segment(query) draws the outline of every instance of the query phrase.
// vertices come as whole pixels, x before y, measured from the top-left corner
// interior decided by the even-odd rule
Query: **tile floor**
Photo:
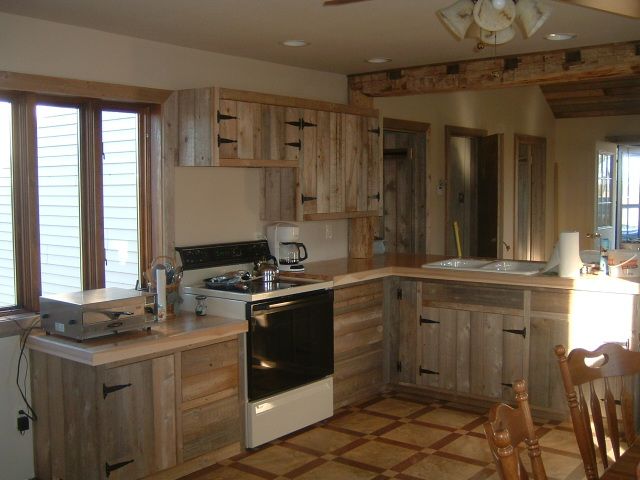
[[[482,425],[486,420],[484,411],[392,392],[360,404],[341,409],[331,418],[300,431],[185,477],[190,480],[286,480],[350,480],[369,479],[382,480],[391,478],[401,480],[464,480],[499,479],[484,437]],[[581,461],[570,424],[551,421],[536,422],[537,432],[543,452],[543,460],[550,479],[578,480],[584,477]]]

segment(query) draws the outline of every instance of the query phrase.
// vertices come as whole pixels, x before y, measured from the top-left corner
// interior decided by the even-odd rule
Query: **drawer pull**
[[[103,399],[106,399],[107,395],[131,386],[132,385],[131,383],[118,385],[108,386],[103,383],[102,392],[103,390]]]
[[[513,334],[520,335],[524,338],[526,338],[526,327],[520,330],[516,329],[503,329],[503,332]]]
[[[105,469],[106,477],[109,477],[111,473],[112,472],[121,468],[135,461],[133,459],[121,462],[110,465],[109,463],[105,463]]]

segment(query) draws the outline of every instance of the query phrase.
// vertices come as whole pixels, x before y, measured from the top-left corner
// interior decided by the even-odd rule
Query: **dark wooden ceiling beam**
[[[399,96],[462,90],[471,90],[532,85],[543,85],[568,82],[640,75],[640,41],[620,43],[580,48],[580,62],[567,62],[567,53],[578,49],[563,50],[517,55],[518,62],[516,68],[505,70],[505,61],[514,57],[503,57],[457,62],[457,69],[448,68],[452,64],[441,64],[413,67],[387,71],[353,75],[349,76],[349,88],[354,94],[372,97]],[[446,70],[458,72],[448,74]]]

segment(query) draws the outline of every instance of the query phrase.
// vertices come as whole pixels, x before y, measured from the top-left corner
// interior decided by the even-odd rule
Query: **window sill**
[[[22,313],[18,314],[15,314],[0,318],[0,338],[5,337],[20,335],[23,331],[31,326],[33,322],[39,319],[39,315],[34,313]]]

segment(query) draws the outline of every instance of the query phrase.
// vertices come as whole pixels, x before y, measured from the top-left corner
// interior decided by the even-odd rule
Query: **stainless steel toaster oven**
[[[113,288],[104,288],[40,297],[40,314],[42,328],[49,334],[55,334],[79,340],[87,339],[135,329],[149,328],[154,321],[153,308],[154,298],[152,294],[131,289]]]

